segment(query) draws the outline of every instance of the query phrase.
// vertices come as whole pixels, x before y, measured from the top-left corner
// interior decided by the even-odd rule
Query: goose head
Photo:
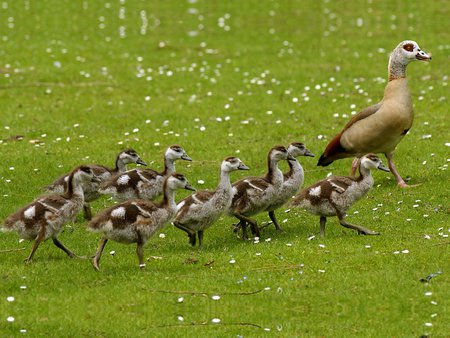
[[[288,151],[293,157],[306,156],[314,157],[315,155],[309,151],[303,143],[297,142],[293,142],[291,143],[290,143],[287,149]]]
[[[171,145],[166,151],[165,156],[167,159],[175,161],[176,160],[181,159],[189,161],[192,161],[192,159],[190,158],[182,147],[177,145]]]
[[[118,155],[118,159],[120,159],[124,164],[135,163],[147,166],[147,165],[139,156],[135,150],[130,148],[123,151]]]
[[[416,60],[425,61],[431,61],[431,56],[422,50],[420,48],[416,41],[409,40],[405,40],[398,44],[392,53],[390,58],[395,58],[403,64],[407,64],[411,62]]]
[[[373,154],[367,154],[361,158],[361,163],[360,165],[365,168],[370,170],[373,169],[377,169],[388,172],[390,171],[382,162],[380,158],[377,155]]]
[[[276,146],[272,148],[269,153],[269,159],[272,161],[293,160],[295,160],[295,159],[288,151],[284,146]]]
[[[167,179],[166,185],[172,190],[184,189],[193,191],[197,190],[191,186],[186,178],[183,174],[177,173],[172,173]]]
[[[225,171],[228,172],[238,170],[249,170],[249,166],[248,168],[239,158],[235,157],[228,157],[222,162],[221,167],[221,171]]]

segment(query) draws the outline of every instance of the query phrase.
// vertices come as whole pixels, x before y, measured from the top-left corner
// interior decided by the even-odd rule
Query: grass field
[[[273,145],[302,141],[317,157],[301,159],[305,172],[305,186],[332,174],[348,174],[352,159],[341,160],[326,168],[316,167],[318,155],[354,112],[380,100],[386,83],[388,54],[401,40],[412,39],[433,56],[432,63],[415,62],[407,68],[415,109],[415,123],[396,151],[398,171],[419,186],[409,189],[398,189],[391,174],[374,172],[375,185],[368,195],[350,210],[348,221],[379,231],[381,236],[363,237],[338,225],[337,219],[329,219],[326,238],[318,237],[319,219],[296,209],[277,211],[285,232],[277,233],[272,225],[263,229],[260,243],[238,239],[232,232],[233,219],[225,216],[206,232],[203,251],[190,247],[185,234],[170,225],[149,241],[144,251],[149,264],[140,272],[134,247],[108,242],[98,274],[86,259],[69,259],[49,241],[40,247],[31,266],[23,263],[32,246],[12,233],[0,234],[0,336],[93,337],[255,337],[259,336],[386,337],[450,336],[450,311],[449,138],[448,79],[450,71],[450,3],[446,1],[379,1],[279,0],[211,1],[199,0],[141,1],[123,0],[107,1],[5,0],[0,3],[0,145],[2,161],[0,168],[0,221],[32,200],[54,179],[80,163],[99,163],[112,166],[117,152],[132,146],[151,167],[161,169],[163,152],[171,144],[181,144],[194,161],[176,164],[197,189],[216,187],[221,159],[237,154],[252,170],[233,174],[233,179],[266,172],[266,154]],[[76,223],[67,226],[59,239],[79,255],[93,255],[100,237],[86,231],[81,214]],[[113,203],[105,198],[92,203],[94,213]],[[256,217],[261,225],[268,220],[267,214]],[[419,280],[436,273],[426,284]],[[188,193],[179,192],[177,200]]]

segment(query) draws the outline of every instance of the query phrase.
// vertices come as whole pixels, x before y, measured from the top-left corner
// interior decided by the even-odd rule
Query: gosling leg
[[[326,217],[322,216],[320,218],[320,234],[323,238],[325,235],[325,229],[326,221],[327,221]]]
[[[77,257],[76,254],[75,254],[66,247],[55,237],[52,238],[54,244],[59,248],[65,252],[68,256],[72,258]]]
[[[339,217],[340,224],[345,227],[348,228],[355,230],[359,233],[357,234],[370,235],[379,235],[379,233],[366,228],[348,223],[345,219],[345,217]]]
[[[268,213],[270,218],[275,226],[276,230],[279,231],[283,231],[283,229],[282,229],[277,221],[276,216],[274,211],[269,211]]]
[[[41,242],[44,240],[45,236],[45,225],[41,225],[38,234],[35,239],[33,245],[32,249],[29,255],[24,261],[26,264],[30,264],[32,261],[34,255]]]
[[[99,264],[102,253],[106,244],[108,240],[106,237],[104,237],[100,240],[98,248],[95,255],[92,259],[91,262],[93,266],[96,271],[99,271]]]

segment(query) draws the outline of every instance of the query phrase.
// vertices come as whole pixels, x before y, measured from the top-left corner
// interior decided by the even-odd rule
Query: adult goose
[[[357,159],[367,153],[382,153],[386,156],[390,170],[397,180],[398,186],[403,187],[408,186],[396,169],[393,160],[395,148],[412,126],[413,120],[413,107],[406,77],[406,68],[409,63],[416,60],[427,61],[431,60],[431,56],[424,52],[415,41],[406,40],[398,44],[390,55],[388,69],[388,81],[382,101],[363,110],[352,118],[340,133],[333,138],[318,161],[318,166],[326,166],[338,159],[350,157],[356,157],[352,165],[352,174],[354,174],[358,163]]]
[[[356,178],[355,177],[339,176],[331,177],[318,182],[301,191],[294,199],[291,205],[300,207],[312,214],[320,216],[320,232],[323,237],[325,234],[326,217],[337,216],[341,225],[345,227],[358,231],[358,233],[366,235],[377,235],[378,233],[360,226],[351,224],[346,221],[346,211],[357,201],[367,194],[373,185],[374,181],[370,170],[377,169],[389,172],[389,169],[385,167],[377,155],[373,154],[369,154],[362,157],[360,161],[359,168],[360,176]]]
[[[96,164],[86,165],[92,169],[95,175],[99,178],[99,182],[86,182],[83,186],[85,202],[83,206],[84,218],[88,220],[92,219],[92,212],[89,203],[99,198],[101,195],[98,190],[100,182],[103,182],[117,174],[127,170],[127,164],[134,163],[145,165],[146,164],[140,157],[134,149],[127,149],[122,151],[117,155],[114,168],[110,168],[102,165]],[[57,179],[45,188],[48,192],[62,194],[67,188],[69,178],[69,174],[64,174]]]
[[[220,173],[220,178],[218,186],[214,191],[203,190],[195,193],[187,197],[178,203],[178,209],[177,214],[173,223],[176,227],[188,233],[190,245],[195,246],[197,233],[200,249],[203,243],[203,231],[209,227],[230,207],[234,192],[230,180],[230,173],[237,170],[246,170],[250,169],[237,157],[227,157],[222,161]]]
[[[188,161],[192,161],[192,160],[181,146],[173,145],[166,150],[164,157],[164,170],[160,172],[152,169],[143,169],[139,168],[127,171],[117,175],[102,183],[99,189],[100,194],[112,195],[113,198],[117,200],[122,201],[133,199],[153,199],[159,196],[163,193],[163,184],[166,178],[175,172],[175,161],[180,159]]]
[[[83,206],[84,201],[83,184],[90,182],[99,182],[91,167],[85,166],[79,166],[70,173],[65,192],[62,194],[56,194],[46,195],[39,197],[34,201],[11,215],[4,222],[3,231],[16,231],[21,238],[34,241],[31,252],[25,260],[26,263],[31,263],[34,255],[41,242],[46,240],[52,238],[53,243],[71,257],[75,257],[75,254],[67,248],[59,241],[57,237],[63,225],[73,219]]]

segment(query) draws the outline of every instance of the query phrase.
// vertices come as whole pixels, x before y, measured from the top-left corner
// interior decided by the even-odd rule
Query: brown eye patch
[[[407,45],[406,43],[403,47],[403,49],[404,49],[409,52],[412,52],[414,49],[414,45],[409,43]]]

